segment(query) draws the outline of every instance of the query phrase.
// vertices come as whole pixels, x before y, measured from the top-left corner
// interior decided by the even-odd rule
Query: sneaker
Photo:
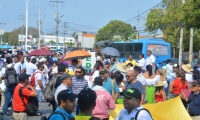
[[[36,116],[41,116],[42,114],[42,112],[37,112]]]

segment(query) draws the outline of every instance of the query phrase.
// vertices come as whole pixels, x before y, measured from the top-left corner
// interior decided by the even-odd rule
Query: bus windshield
[[[129,55],[133,55],[135,59],[139,59],[139,54],[142,53],[143,43],[134,43],[128,42],[130,43],[125,42],[127,43],[112,43],[107,46],[112,47],[113,47],[117,49],[120,53],[119,59],[120,58],[128,58]]]

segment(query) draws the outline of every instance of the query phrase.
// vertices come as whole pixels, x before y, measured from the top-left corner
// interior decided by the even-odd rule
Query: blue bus
[[[144,58],[148,57],[147,56],[147,50],[151,50],[156,59],[156,63],[154,63],[158,65],[161,62],[168,60],[166,59],[171,59],[171,44],[169,42],[165,42],[163,39],[157,38],[141,38],[143,39],[136,40],[132,40],[129,42],[115,42],[111,43],[107,46],[112,47],[113,47],[117,49],[120,53],[120,56],[118,58],[121,63],[123,60],[127,60],[129,55],[133,55],[136,60],[139,60],[139,54],[142,53],[144,54]]]

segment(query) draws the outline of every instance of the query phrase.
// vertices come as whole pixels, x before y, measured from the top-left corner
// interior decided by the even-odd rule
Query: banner
[[[188,113],[183,105],[181,100],[180,97],[176,97],[176,98],[171,99],[164,102],[162,102],[154,104],[149,104],[143,105],[143,107],[149,110],[154,120],[192,120],[192,119]],[[115,120],[115,119],[121,110],[124,109],[124,105],[122,104],[116,104],[116,108],[110,112],[110,116],[109,120]]]
[[[83,59],[82,61],[82,65],[85,70],[86,70],[86,74],[88,74],[92,73],[94,65],[95,65],[96,61],[95,52],[88,52],[93,56]]]

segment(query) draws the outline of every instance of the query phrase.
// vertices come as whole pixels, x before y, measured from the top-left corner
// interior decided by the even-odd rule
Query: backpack
[[[22,100],[23,103],[26,108],[25,113],[26,111],[27,115],[32,116],[36,115],[38,111],[38,101],[37,97],[31,97],[30,95],[29,100],[27,106],[24,101],[24,96],[22,94],[22,89],[25,87],[20,87],[19,91],[19,95]]]
[[[143,110],[147,111],[150,115],[152,119],[153,120],[151,113],[147,110],[147,109],[143,108],[141,109],[137,112],[135,116],[135,120],[137,120],[137,118],[139,114],[139,112]]]
[[[55,99],[55,93],[56,89],[55,86],[57,78],[58,77],[63,75],[57,75],[57,74],[53,76],[48,82],[44,90],[44,97],[48,103],[49,102],[56,100]]]
[[[36,72],[31,76],[30,85],[30,86],[35,87],[38,85],[35,85],[35,75],[36,73],[40,73],[42,72],[38,71]]]
[[[63,118],[63,120],[66,120],[66,119],[62,112],[57,111],[53,112],[48,118],[46,116],[42,116],[41,119],[42,120],[49,120],[52,115],[54,114],[58,114],[62,116]],[[70,118],[71,119],[67,119],[70,120],[74,120]]]
[[[17,85],[18,81],[19,81],[17,72],[16,71],[14,67],[15,64],[12,64],[11,67],[5,66],[5,79],[6,85],[10,86],[15,85]]]

